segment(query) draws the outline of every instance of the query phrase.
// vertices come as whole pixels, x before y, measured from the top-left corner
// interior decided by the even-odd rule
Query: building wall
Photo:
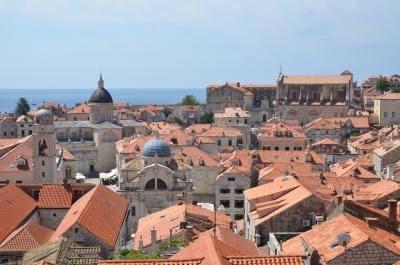
[[[244,214],[244,199],[243,190],[250,188],[250,180],[249,178],[237,173],[223,173],[223,175],[218,177],[216,184],[216,202],[218,208],[222,203],[223,205],[222,201],[229,201],[229,207],[224,206],[225,210],[225,214],[230,216],[232,220],[238,220],[243,218]],[[243,206],[241,207],[235,207],[235,201],[241,201]],[[229,193],[222,192],[223,189],[229,190]],[[236,191],[241,189],[241,192]]]
[[[245,201],[245,238],[255,241],[255,235],[260,234],[261,238],[261,242],[268,242],[268,237],[270,232],[294,232],[303,231],[311,228],[312,222],[312,213],[319,215],[323,215],[326,214],[329,208],[327,202],[326,204],[314,195],[312,195],[282,212],[274,216],[266,221],[257,225],[255,223],[251,218],[249,214],[249,202]],[[303,226],[303,220],[309,220],[310,226]]]
[[[370,265],[393,264],[398,261],[400,257],[394,253],[373,242],[369,240],[355,248],[348,248],[345,253],[330,261],[327,263],[330,265],[349,264]]]
[[[40,224],[51,229],[55,230],[61,222],[68,210],[69,209],[48,209],[40,208],[38,209],[38,213],[40,220]]]
[[[321,117],[326,118],[339,117],[343,117],[347,116],[349,108],[347,105],[335,105],[331,106],[311,105],[278,105],[276,108],[276,116],[290,120],[298,120],[303,123],[309,122],[317,118]]]
[[[0,138],[16,138],[17,136],[17,125],[15,121],[10,119],[6,118],[6,120],[1,121],[0,124]]]
[[[66,120],[71,121],[88,121],[89,119],[89,115],[90,117],[89,113],[67,113],[67,117]]]
[[[17,137],[24,137],[32,134],[33,129],[32,127],[32,123],[24,122],[18,122],[17,125]]]
[[[259,137],[259,143],[260,149],[265,150],[276,150],[276,148],[280,148],[277,150],[305,150],[307,145],[307,138],[305,137],[276,137],[270,136],[272,137],[268,137],[262,136],[264,137]]]
[[[379,120],[380,125],[383,126],[395,124],[400,124],[400,107],[399,109],[400,100],[375,100],[374,103],[374,111],[377,115]]]

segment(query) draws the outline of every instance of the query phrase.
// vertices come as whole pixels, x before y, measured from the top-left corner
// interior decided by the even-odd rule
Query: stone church
[[[115,142],[122,138],[122,127],[116,124],[113,120],[113,100],[111,95],[104,87],[104,82],[101,75],[98,83],[98,87],[92,94],[88,101],[88,104],[90,108],[89,121],[54,121],[57,143],[70,152],[76,158],[76,171],[90,177],[97,177],[100,172],[109,172],[115,168]]]
[[[140,218],[149,214],[166,208],[177,202],[178,196],[182,196],[188,201],[192,201],[193,187],[193,183],[188,173],[190,172],[190,166],[180,161],[173,159],[170,146],[160,139],[157,134],[156,138],[150,140],[144,144],[141,155],[125,163],[122,166],[119,173],[119,187],[118,192],[124,197],[129,200],[131,208],[131,215],[129,221],[130,227],[136,228]]]

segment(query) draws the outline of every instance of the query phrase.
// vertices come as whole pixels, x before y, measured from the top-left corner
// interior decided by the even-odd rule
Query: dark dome
[[[102,78],[102,76],[100,73],[100,78],[98,82],[98,87],[92,94],[88,102],[91,103],[113,103],[113,100],[110,94],[104,87],[104,82]]]
[[[160,139],[153,139],[147,142],[146,142],[143,148],[142,152],[142,156],[147,157],[153,157],[157,154],[158,157],[170,157],[171,155],[171,150],[169,146],[165,142]]]
[[[106,89],[102,88],[97,88],[92,94],[88,102],[91,103],[113,103],[113,100],[110,94]]]
[[[341,75],[352,75],[352,72],[348,70],[346,70],[342,72]]]

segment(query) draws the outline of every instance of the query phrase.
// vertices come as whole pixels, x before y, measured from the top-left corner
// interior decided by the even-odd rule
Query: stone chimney
[[[241,82],[237,82],[237,87],[240,87],[241,84],[239,83]]]
[[[154,247],[156,245],[157,239],[157,231],[154,227],[153,225],[153,227],[150,232],[151,232],[151,245]]]
[[[184,201],[184,198],[182,194],[179,194],[177,195],[178,205],[182,205]]]
[[[397,219],[397,201],[393,199],[390,199],[388,202],[389,215],[388,213],[389,220],[391,223],[395,222]]]
[[[377,227],[375,226],[379,223],[379,219],[375,217],[366,217],[365,219],[369,227],[372,228]]]
[[[193,235],[193,226],[191,225],[187,225],[186,227],[185,236],[187,241],[190,242],[192,241]]]

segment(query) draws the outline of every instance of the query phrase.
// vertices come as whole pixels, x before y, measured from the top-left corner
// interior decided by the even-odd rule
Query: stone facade
[[[0,138],[16,138],[17,136],[17,125],[15,119],[10,117],[9,117],[0,118]]]
[[[250,178],[237,171],[233,170],[227,170],[227,171],[218,176],[216,183],[216,192],[215,192],[217,207],[223,206],[225,214],[229,215],[232,220],[238,220],[243,219],[244,213],[244,199],[243,190],[250,188]]]
[[[340,75],[332,76],[293,76],[280,74],[278,78],[277,85],[275,106],[276,108],[276,115],[280,117],[292,120],[299,120],[302,122],[307,122],[319,117],[343,117],[347,115],[350,103],[352,102],[354,86],[352,72],[346,71]]]
[[[249,215],[250,209],[249,201],[245,201],[245,218],[244,226],[245,238],[254,241],[256,234],[260,234],[260,242],[265,243],[268,241],[269,233],[274,232],[298,232],[310,229],[313,221],[313,214],[317,214],[324,215],[327,208],[323,201],[315,195],[311,195],[285,211],[278,214],[264,222],[256,225]]]
[[[349,264],[360,265],[372,265],[393,264],[397,262],[400,258],[398,255],[369,240],[366,242],[360,245],[355,248],[351,248],[347,249],[345,253],[330,261],[326,264],[333,265]]]

